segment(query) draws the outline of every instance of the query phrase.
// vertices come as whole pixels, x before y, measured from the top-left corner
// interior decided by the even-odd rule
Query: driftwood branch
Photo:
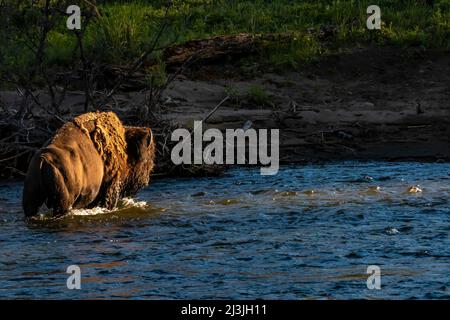
[[[209,118],[224,104],[230,97],[228,94],[227,96],[220,101],[208,114],[208,115],[203,118],[202,122],[206,123]]]

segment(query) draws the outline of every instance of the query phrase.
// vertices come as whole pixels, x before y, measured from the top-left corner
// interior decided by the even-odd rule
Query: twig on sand
[[[205,123],[206,123],[209,118],[218,110],[221,105],[222,105],[231,97],[228,95],[223,99],[209,112],[207,116],[203,118],[202,122]]]
[[[352,148],[342,144],[335,144],[335,145],[343,147],[343,148],[348,150],[352,152],[352,153],[356,153],[356,150]]]
[[[421,128],[430,127],[433,125],[429,124],[425,124],[421,125],[411,125],[407,126],[408,129]]]

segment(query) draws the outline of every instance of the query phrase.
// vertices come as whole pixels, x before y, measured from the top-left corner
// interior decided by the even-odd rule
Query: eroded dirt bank
[[[232,97],[212,115],[205,127],[230,128],[241,128],[247,120],[252,121],[254,128],[280,128],[281,160],[287,162],[334,159],[450,160],[450,53],[415,49],[404,51],[392,49],[362,49],[331,56],[308,66],[280,74],[262,73],[251,79],[245,79],[231,66],[204,66],[189,76],[195,79],[179,79],[167,92],[166,118],[178,121],[188,126],[195,120],[200,120],[228,93]]]
[[[389,48],[360,48],[326,57],[317,62],[281,73],[277,73],[257,67],[249,77],[233,62],[217,62],[196,67],[183,76],[179,76],[166,90],[159,116],[191,129],[194,120],[202,120],[224,97],[230,96],[205,123],[203,128],[241,128],[250,120],[253,128],[280,128],[280,162],[296,162],[349,159],[417,160],[426,161],[450,161],[450,53],[441,51],[425,51],[417,48],[405,50]],[[145,96],[141,93],[132,91],[114,95],[113,104],[109,107],[128,123],[133,123],[131,114],[144,103]],[[68,92],[63,106],[66,119],[83,112],[83,92]],[[9,113],[20,100],[16,92],[0,92],[0,108]],[[7,165],[15,170],[25,171],[27,160],[32,153],[28,152],[18,161]],[[33,134],[37,132],[30,123],[30,148],[41,144]],[[158,139],[170,139],[166,133],[157,135]],[[2,134],[0,139],[10,139]]]

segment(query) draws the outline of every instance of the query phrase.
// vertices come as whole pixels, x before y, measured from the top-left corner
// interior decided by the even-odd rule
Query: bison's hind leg
[[[41,182],[41,167],[42,159],[38,154],[32,158],[24,184],[22,202],[23,209],[26,217],[30,217],[36,215],[46,199],[47,193]]]
[[[38,212],[40,208],[43,204],[45,200],[42,197],[35,195],[33,199],[27,199],[26,195],[24,198],[23,209],[26,217],[28,217],[35,216]]]
[[[74,202],[68,190],[63,176],[60,171],[52,164],[44,160],[42,166],[42,182],[47,190],[48,196],[46,202],[47,207],[53,209],[53,214],[57,216],[62,215],[68,212]]]
[[[40,181],[30,181],[27,179],[24,185],[22,205],[26,217],[30,217],[36,215],[46,199],[46,195],[44,190],[40,189],[38,185]]]

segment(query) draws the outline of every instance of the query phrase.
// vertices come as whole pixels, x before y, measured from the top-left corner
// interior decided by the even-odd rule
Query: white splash
[[[131,207],[144,208],[148,206],[148,203],[145,201],[138,201],[132,198],[123,198],[119,203],[119,208],[127,208]]]
[[[387,228],[386,231],[386,233],[390,235],[398,234],[401,232],[398,229],[394,228]]]
[[[416,186],[410,186],[408,189],[408,193],[418,193],[422,192],[422,190],[418,185]]]
[[[86,216],[103,214],[111,212],[115,210],[110,210],[106,208],[98,207],[93,207],[95,208],[87,209],[74,209],[70,210],[69,214],[71,215],[78,216]]]
[[[105,214],[117,211],[118,210],[130,208],[132,207],[137,208],[146,208],[148,205],[146,201],[138,201],[134,199],[130,198],[125,198],[121,200],[120,200],[118,204],[118,207],[111,210],[101,207],[96,207],[89,209],[74,209],[70,210],[70,215],[81,216],[85,216],[98,215]]]

